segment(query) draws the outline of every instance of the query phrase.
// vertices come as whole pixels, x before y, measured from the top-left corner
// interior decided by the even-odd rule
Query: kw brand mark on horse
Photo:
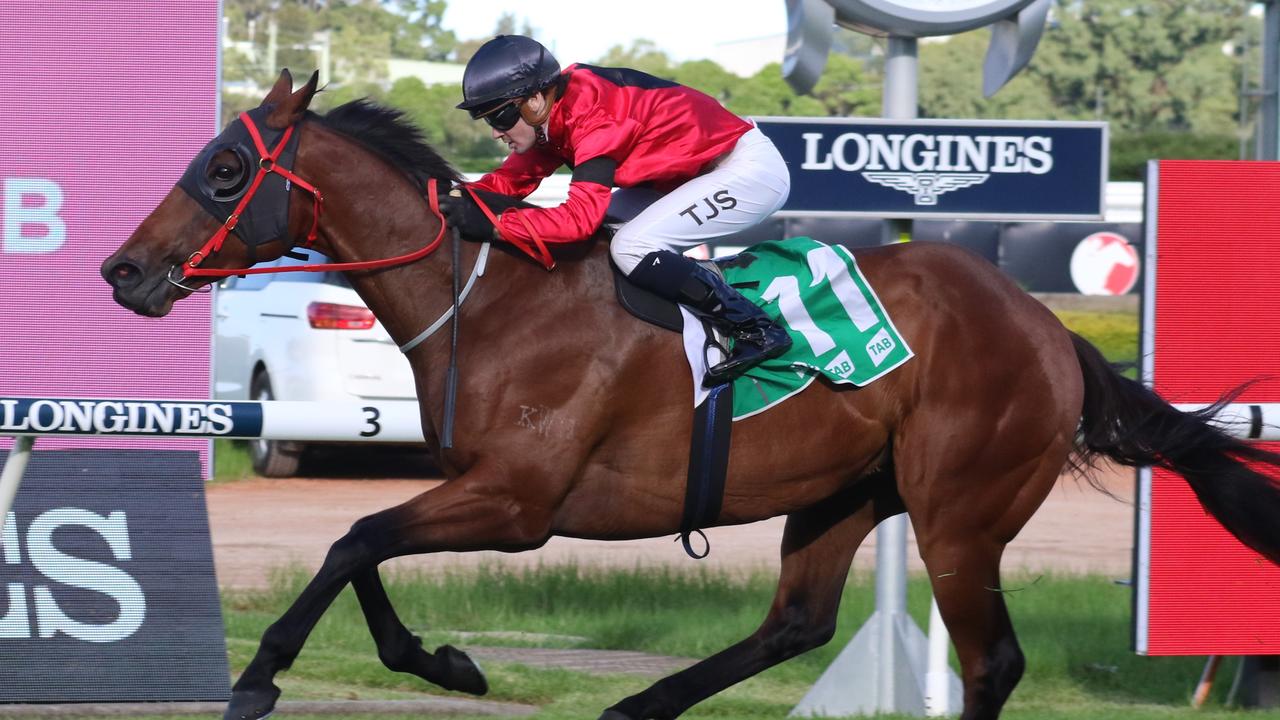
[[[1279,466],[1280,459],[1224,436],[1199,415],[1180,413],[1140,384],[1115,373],[1098,352],[992,266],[956,246],[915,243],[858,251],[856,259],[917,357],[864,389],[818,382],[782,405],[737,423],[719,524],[738,524],[786,514],[780,583],[766,618],[753,636],[606,709],[605,718],[672,718],[724,688],[831,639],[842,589],[854,552],[878,520],[907,511],[962,667],[965,719],[996,717],[1023,672],[1024,662],[999,587],[1000,555],[1049,492],[1065,463],[1105,456],[1123,463],[1165,466],[1185,475],[1206,508],[1239,538],[1274,562],[1280,560],[1280,490],[1272,480],[1245,467],[1243,459]],[[320,570],[289,610],[264,633],[258,652],[235,684],[227,717],[256,719],[271,711],[279,694],[272,677],[292,664],[322,613],[347,583],[353,584],[384,664],[449,689],[484,694],[487,681],[466,655],[448,645],[429,653],[398,619],[379,579],[378,563],[415,552],[536,549],[554,535],[603,539],[626,539],[674,534],[681,523],[686,457],[667,450],[684,446],[692,424],[691,385],[679,336],[634,320],[615,302],[607,240],[563,247],[554,273],[501,244],[465,301],[456,439],[452,448],[441,448],[444,379],[450,350],[446,333],[435,334],[407,353],[415,374],[427,443],[449,481],[399,506],[363,518],[333,544]],[[101,269],[119,303],[143,315],[159,316],[215,275],[277,256],[306,241],[343,263],[401,257],[397,264],[350,272],[351,282],[396,340],[405,344],[452,306],[450,253],[425,253],[445,232],[423,192],[429,178],[446,185],[461,179],[396,113],[355,102],[319,116],[306,111],[316,89],[315,78],[295,93],[286,72],[249,120],[260,155],[288,145],[288,161],[250,158],[229,134],[245,132],[245,121],[234,122],[189,169],[213,196],[244,198],[243,186],[278,182],[279,236],[256,245],[208,242],[227,228],[185,190],[175,188]],[[518,421],[529,406],[553,410],[564,432],[534,433]],[[260,194],[236,214],[267,224],[273,196]],[[460,273],[467,278],[483,246],[463,242]],[[276,171],[295,179],[287,191]],[[259,166],[274,170],[258,183]]]

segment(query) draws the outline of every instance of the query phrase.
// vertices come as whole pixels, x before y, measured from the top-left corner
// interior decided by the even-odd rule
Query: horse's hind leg
[[[482,695],[488,691],[487,682],[478,667],[466,654],[449,645],[440,646],[433,652],[427,652],[422,646],[421,640],[406,628],[396,614],[385,591],[377,567],[372,567],[355,574],[351,581],[377,648],[379,657],[385,666],[394,671],[412,674],[446,689]]]
[[[1019,646],[1002,594],[998,567],[1004,544],[993,544],[983,538],[950,538],[935,540],[929,549],[921,548],[932,579],[935,597],[956,648],[963,674],[964,698],[963,720],[995,719],[1025,670],[1025,659]]]
[[[913,521],[920,552],[928,570],[939,609],[954,642],[962,670],[964,701],[962,720],[996,719],[1023,673],[1026,662],[1016,638],[1001,589],[999,565],[1005,546],[1020,530],[1051,489],[1066,456],[1065,440],[1053,441],[1036,459],[1001,469],[1001,463],[985,463],[961,452],[954,457],[966,459],[963,468],[940,460],[928,450],[909,461],[911,448],[896,447],[902,495]],[[924,483],[912,473],[924,473],[928,467],[933,483]]]
[[[761,627],[750,637],[693,666],[661,680],[644,691],[621,701],[603,713],[601,720],[661,720],[677,717],[691,706],[724,689],[781,662],[828,642],[834,633],[839,602],[854,553],[869,531],[882,519],[903,510],[888,474],[863,480],[856,489],[839,494],[817,506],[788,516],[783,538],[780,582],[770,611]]]

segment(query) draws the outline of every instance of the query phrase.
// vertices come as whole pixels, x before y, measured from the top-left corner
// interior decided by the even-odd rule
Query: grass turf
[[[387,578],[388,593],[405,623],[424,638],[425,644],[536,646],[628,650],[701,659],[751,634],[771,602],[775,578],[759,573],[743,577],[708,571],[659,569],[589,571],[571,565],[518,571],[489,568],[440,575],[404,574]],[[1028,669],[1003,716],[1030,720],[1120,718],[1223,718],[1239,714],[1221,707],[1227,680],[1221,680],[1207,709],[1193,712],[1188,705],[1203,658],[1139,658],[1129,650],[1130,589],[1109,578],[1048,575],[1006,579],[1006,599],[1028,661]],[[286,699],[385,699],[422,697],[422,693],[447,694],[412,677],[389,672],[380,665],[352,592],[348,588],[321,621],[293,668],[278,677]],[[775,667],[692,708],[687,718],[784,718],[865,620],[875,604],[873,577],[855,573],[846,587],[837,637],[826,646]],[[657,678],[628,675],[601,675],[508,662],[484,662],[492,690],[486,699],[538,705],[537,719],[590,718],[623,697],[641,691]],[[301,573],[285,573],[267,591],[230,593],[223,599],[233,676],[247,663],[264,628],[284,610],[306,581]],[[923,628],[927,622],[928,589],[923,578],[913,578],[908,591],[909,610]],[[476,631],[507,631],[524,635],[476,638]],[[1219,676],[1229,679],[1234,668],[1229,661]]]

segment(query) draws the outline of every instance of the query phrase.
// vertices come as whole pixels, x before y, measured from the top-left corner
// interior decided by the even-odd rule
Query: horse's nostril
[[[113,266],[106,274],[106,280],[114,287],[119,288],[123,288],[131,286],[139,282],[142,276],[142,272],[137,266],[127,262],[120,262]]]

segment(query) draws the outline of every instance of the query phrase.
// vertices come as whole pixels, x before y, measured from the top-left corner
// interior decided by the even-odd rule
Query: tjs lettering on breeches
[[[707,209],[702,217],[697,214],[700,209],[698,205],[693,205],[680,212],[681,215],[687,215],[699,226],[719,216],[721,210],[731,210],[737,207],[737,199],[729,195],[729,190],[719,190],[710,197],[701,198]]]

